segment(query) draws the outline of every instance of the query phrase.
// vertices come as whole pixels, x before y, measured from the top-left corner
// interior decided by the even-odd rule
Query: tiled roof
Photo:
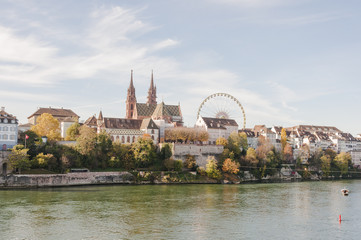
[[[3,110],[0,110],[0,118],[2,122],[5,118],[6,119],[9,121],[10,120],[15,120],[17,121],[16,117],[11,114],[8,113]]]
[[[97,124],[97,120],[95,116],[94,115],[90,117],[84,122],[84,125],[91,126],[95,126],[96,128]]]
[[[237,126],[238,128],[238,125],[236,121],[232,119],[213,118],[206,117],[202,117],[208,128],[219,129],[226,129],[225,126]]]
[[[140,128],[142,124],[142,120],[134,119],[113,118],[110,118],[104,117],[104,126],[105,128],[116,129],[140,129]]]
[[[55,117],[79,117],[78,115],[73,112],[73,111],[69,109],[65,109],[61,108],[60,109],[56,108],[39,108],[37,111],[30,116],[29,115],[28,119],[34,116],[34,115],[38,115],[39,116],[44,113],[48,113]]]
[[[157,106],[156,104],[137,103],[136,102],[136,107],[137,115],[140,116],[152,116],[153,113]]]
[[[255,132],[253,130],[249,129],[242,129],[238,131],[239,133],[244,132],[247,136],[248,137],[255,137]]]

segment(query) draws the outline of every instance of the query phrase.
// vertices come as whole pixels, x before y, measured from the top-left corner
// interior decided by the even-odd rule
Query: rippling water
[[[34,190],[0,191],[0,239],[361,239],[361,180],[352,181],[284,183],[278,184],[214,185],[110,186],[59,188]],[[342,196],[340,191],[344,186],[352,190],[348,197]],[[343,222],[339,223],[338,217],[342,213]]]

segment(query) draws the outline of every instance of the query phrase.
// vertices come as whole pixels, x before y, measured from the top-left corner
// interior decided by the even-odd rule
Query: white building
[[[12,148],[13,146],[17,145],[18,137],[18,121],[15,116],[12,115],[6,112],[4,107],[1,107],[0,114],[0,144],[2,149]]]
[[[228,138],[232,132],[238,132],[238,125],[236,121],[232,119],[211,118],[199,116],[195,125],[198,127],[204,128],[208,133],[209,135],[209,144],[216,144],[216,140],[220,137],[222,137],[228,139]]]

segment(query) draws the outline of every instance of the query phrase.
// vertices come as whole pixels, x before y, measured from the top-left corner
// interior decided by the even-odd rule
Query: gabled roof
[[[207,128],[220,129],[226,129],[226,126],[234,126],[238,127],[238,125],[236,121],[232,119],[215,118],[203,117],[202,118],[203,120],[207,126]]]
[[[140,129],[158,129],[158,127],[151,118],[145,118],[147,119],[143,119]]]
[[[44,113],[48,113],[52,115],[54,117],[78,117],[79,119],[79,116],[73,112],[73,111],[69,109],[58,108],[54,108],[48,107],[50,108],[40,108],[34,113],[30,116],[29,115],[28,119],[34,116],[39,116]]]
[[[238,131],[239,133],[244,132],[247,136],[248,137],[255,137],[255,132],[253,130],[249,129],[242,129]]]
[[[97,125],[97,119],[94,115],[90,117],[84,122],[84,125],[96,127]]]
[[[11,114],[7,113],[5,110],[1,109],[0,112],[0,118],[1,120],[6,119],[9,121],[9,120],[13,120],[17,121],[16,117]]]

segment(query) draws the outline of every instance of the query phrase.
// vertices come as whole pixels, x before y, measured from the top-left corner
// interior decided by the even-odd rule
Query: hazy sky
[[[311,0],[202,0],[103,1],[89,0],[63,1],[0,0],[0,103],[10,113],[16,115],[21,123],[26,123],[28,117],[39,107],[59,107],[70,108],[84,120],[102,110],[105,117],[124,117],[126,92],[129,85],[130,71],[134,69],[134,82],[138,102],[146,102],[152,68],[157,89],[158,101],[164,100],[165,104],[181,104],[186,125],[193,126],[198,108],[204,98],[216,92],[225,92],[234,96],[243,104],[247,117],[247,127],[252,127],[256,124],[291,126],[303,124],[337,126],[340,130],[354,134],[361,133],[361,113],[359,109],[361,101],[360,63],[361,49],[361,1]]]

